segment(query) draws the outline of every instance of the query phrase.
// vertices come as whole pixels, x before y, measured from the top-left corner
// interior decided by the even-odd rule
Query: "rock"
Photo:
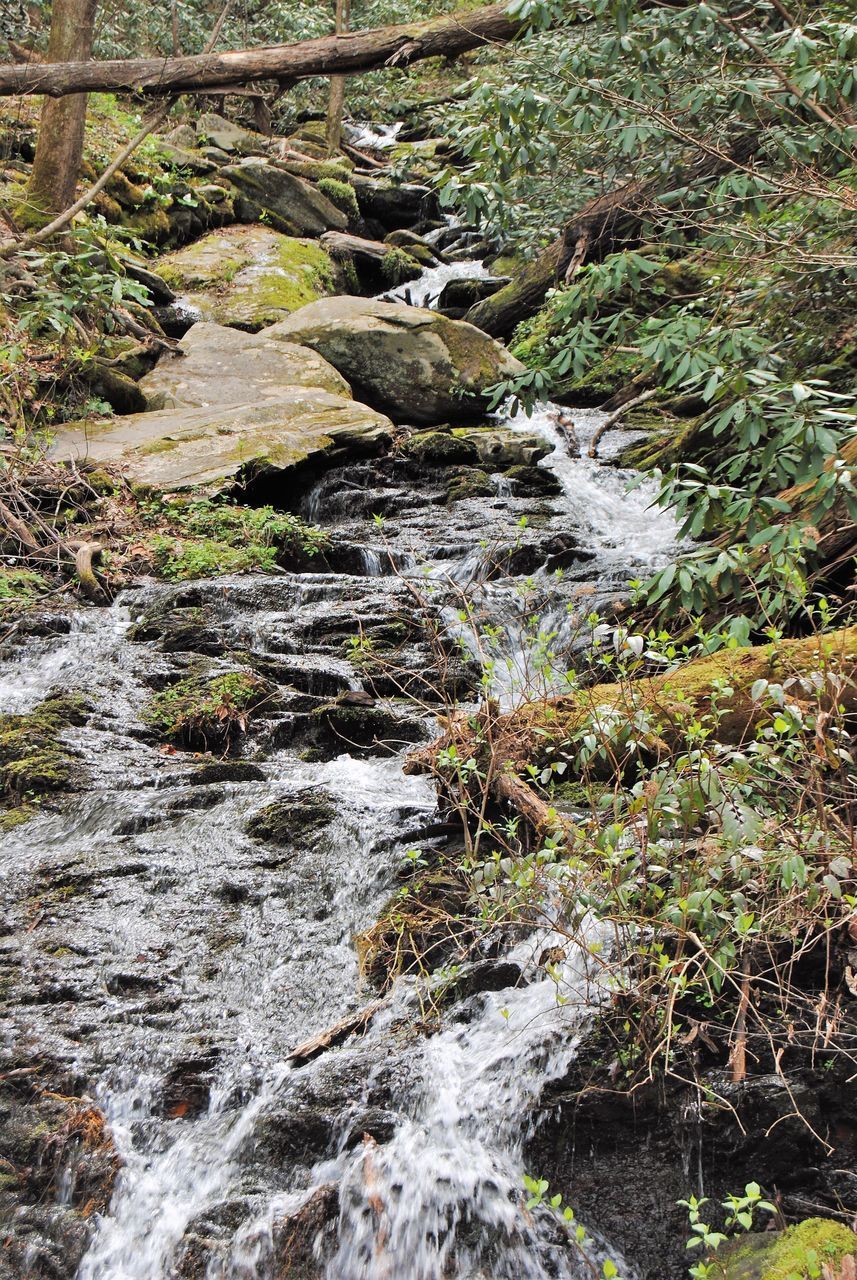
[[[446,466],[467,463],[475,463],[478,459],[478,454],[474,444],[470,441],[457,439],[450,431],[427,431],[416,433],[409,438],[402,447],[403,452],[425,466]]]
[[[330,293],[334,287],[333,267],[327,252],[311,241],[291,238],[264,227],[233,226],[213,232],[160,260],[160,274],[167,283],[182,296],[182,304],[197,311],[201,319],[230,325],[253,332]]]
[[[394,247],[405,249],[409,253],[423,261],[426,256],[434,263],[444,263],[447,259],[437,248],[429,245],[422,236],[411,230],[399,229],[388,233],[385,237],[385,243]]]
[[[402,421],[426,424],[466,418],[485,406],[481,394],[492,385],[525,370],[504,348],[472,326],[443,317],[432,311],[394,303],[344,296],[311,304],[268,330],[268,336],[309,346],[330,361],[355,388],[359,387],[369,400]],[[530,457],[518,457],[515,461],[532,461]]]
[[[164,305],[172,303],[175,299],[175,294],[166,281],[158,274],[150,270],[140,262],[124,256],[122,260],[126,275],[131,279],[144,286],[148,291],[155,303]]]
[[[857,1234],[843,1223],[821,1218],[811,1218],[778,1232],[754,1232],[741,1235],[720,1248],[716,1255],[719,1272],[725,1280],[780,1280],[821,1274],[820,1267],[824,1264],[824,1274],[834,1280],[847,1280],[857,1273]],[[811,1253],[816,1258],[811,1269]]]
[[[157,142],[165,141],[176,147],[187,148],[193,149],[197,143],[197,135],[193,127],[188,124],[183,124],[175,127],[168,132],[162,138],[156,138]]]
[[[251,158],[236,164],[224,166],[222,174],[231,181],[244,198],[244,204],[238,212],[247,221],[257,221],[265,212],[276,229],[297,237],[317,237],[327,230],[345,230],[348,223],[347,216],[311,184],[281,167],[261,159]]]
[[[250,131],[216,113],[207,113],[199,117],[196,123],[196,135],[199,140],[230,155],[236,154],[243,156],[266,153],[267,147],[267,140],[264,136]]]
[[[217,161],[203,152],[173,145],[166,141],[160,141],[158,147],[159,156],[175,168],[188,170],[199,175],[206,175],[214,172],[217,167]]]
[[[262,474],[275,475],[309,463],[320,465],[347,457],[377,454],[390,444],[393,428],[389,420],[371,409],[319,388],[291,387],[266,403],[215,408],[173,408],[104,421],[65,424],[57,431],[51,455],[54,459],[108,462],[120,466],[132,482],[164,491],[178,491],[203,484],[216,493]]]
[[[551,453],[551,447],[542,437],[532,433],[525,434],[506,427],[496,427],[492,426],[470,426],[453,428],[452,434],[455,439],[474,448],[480,461],[497,469],[522,465],[530,466]]]
[[[333,797],[322,789],[307,789],[265,806],[249,819],[246,829],[248,835],[255,839],[284,847],[315,845],[317,841],[323,838],[336,813]]]
[[[332,231],[321,237],[321,245],[336,261],[351,264],[358,286],[370,295],[393,285],[418,278],[422,273],[422,266],[409,254],[385,242],[375,241],[347,233]]]
[[[397,184],[386,178],[374,178],[355,174],[352,179],[361,213],[365,217],[375,219],[390,231],[412,226],[417,220],[435,216],[438,210],[437,195],[428,187],[411,183]]]
[[[508,278],[499,277],[475,278],[461,278],[449,280],[442,290],[437,301],[437,309],[445,313],[450,311],[463,312],[476,303],[496,293],[509,282]]]
[[[191,327],[180,342],[183,355],[164,354],[155,369],[137,384],[145,399],[144,409],[155,410],[182,406],[191,407],[240,405],[252,397],[257,403],[277,398],[285,388],[316,387],[350,400],[351,388],[334,367],[309,348],[269,339],[264,332],[253,334],[209,322],[199,322]]]

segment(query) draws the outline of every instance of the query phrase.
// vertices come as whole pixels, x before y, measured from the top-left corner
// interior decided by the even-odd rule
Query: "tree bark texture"
[[[36,93],[57,97],[83,92],[137,91],[157,96],[242,84],[258,79],[293,80],[312,76],[351,75],[383,66],[400,66],[433,56],[451,57],[486,43],[506,41],[524,29],[526,22],[510,16],[505,5],[499,4],[424,22],[329,36],[287,45],[179,57],[97,61],[67,60],[53,65],[28,63],[0,65],[0,97]]]
[[[36,214],[56,214],[65,210],[74,200],[83,148],[87,98],[84,92],[57,100],[49,98],[43,104],[32,172],[28,186],[28,201]],[[53,0],[47,61],[43,63],[29,62],[27,66],[47,71],[51,64],[64,64],[71,61],[84,66],[91,53],[97,0]]]
[[[548,290],[571,278],[585,262],[601,260],[607,254],[637,241],[644,219],[657,211],[658,196],[664,192],[664,178],[643,181],[633,181],[591,200],[570,219],[559,236],[511,282],[492,296],[474,304],[465,315],[465,320],[497,338],[508,338],[518,323],[534,314],[541,306]],[[708,181],[747,161],[759,143],[756,137],[748,135],[739,139],[727,155],[703,154],[695,163],[671,175],[669,190]]]
[[[345,75],[334,75],[330,79],[328,107],[326,121],[326,141],[328,153],[332,157],[339,149],[341,139],[345,97],[346,79]],[[348,31],[350,26],[350,0],[336,0],[335,30],[337,35],[341,35]]]

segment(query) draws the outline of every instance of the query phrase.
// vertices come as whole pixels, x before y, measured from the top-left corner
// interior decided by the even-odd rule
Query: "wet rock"
[[[308,464],[323,465],[333,456],[358,456],[380,452],[389,444],[393,427],[387,418],[367,407],[318,388],[284,388],[276,399],[258,404],[216,408],[174,408],[104,421],[66,424],[57,431],[51,453],[55,460],[108,462],[119,466],[132,482],[165,491],[177,491],[202,485],[217,493],[229,489],[240,479],[277,475]]]
[[[420,276],[423,269],[421,264],[412,256],[387,244],[340,232],[327,232],[321,239],[322,246],[337,262],[350,264],[360,290],[368,294],[374,294],[386,288]]]
[[[518,464],[508,469],[505,473],[505,479],[512,484],[514,494],[522,496],[529,496],[554,495],[562,492],[562,486],[555,473],[545,468],[526,464]]]
[[[524,433],[508,428],[475,425],[453,428],[452,436],[462,443],[473,447],[480,462],[498,469],[521,465],[530,466],[552,451],[543,438],[533,433]]]
[[[257,402],[277,397],[283,389],[297,386],[316,387],[350,399],[351,391],[347,382],[328,362],[309,348],[272,340],[263,333],[251,334],[215,323],[199,322],[190,328],[181,340],[180,355],[164,354],[153,371],[145,376],[139,384],[148,410],[186,406],[226,405],[247,403],[250,388]]]
[[[471,326],[440,316],[434,312],[401,304],[344,296],[311,304],[268,330],[268,336],[309,346],[336,367],[353,386],[400,421],[430,424],[465,419],[484,404],[483,394],[490,385],[523,371],[523,367],[501,346]]]
[[[245,221],[259,221],[264,213],[270,225],[290,236],[316,238],[328,230],[346,230],[348,223],[348,217],[310,183],[278,166],[263,160],[249,158],[238,164],[224,166],[221,172],[238,190],[243,199],[236,207],[236,213]]]
[[[509,282],[509,277],[476,277],[472,278],[458,278],[450,280],[445,284],[437,300],[437,309],[446,314],[453,312],[458,316],[464,314],[469,307],[497,292]]]
[[[374,178],[355,174],[353,180],[361,213],[366,218],[376,220],[387,230],[393,230],[412,227],[419,220],[436,216],[438,211],[437,195],[429,188],[421,185],[409,183],[397,184],[387,178]]]
[[[81,768],[76,751],[61,737],[65,730],[85,724],[92,709],[91,704],[80,693],[52,694],[45,699],[31,712],[19,715],[0,715],[0,796],[12,802],[20,799],[25,793],[38,795],[69,789],[80,777]]]
[[[335,285],[333,263],[325,250],[311,240],[299,239],[262,226],[234,226],[215,231],[161,259],[159,265],[160,274],[173,291],[181,295],[182,304],[203,319],[255,332],[306,305],[333,292]]]
[[[480,456],[473,441],[459,438],[448,431],[428,431],[415,433],[402,445],[402,451],[423,465],[434,467],[476,462]]]
[[[336,807],[333,798],[321,789],[294,794],[265,807],[252,816],[247,825],[247,834],[255,839],[283,847],[291,847],[295,845],[314,845],[324,837],[326,829],[336,816]]]
[[[249,762],[238,760],[214,760],[197,767],[183,780],[191,785],[205,785],[265,782],[265,773],[260,767]]]

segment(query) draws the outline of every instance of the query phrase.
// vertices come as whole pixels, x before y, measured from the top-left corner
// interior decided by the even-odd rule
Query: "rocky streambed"
[[[41,618],[4,658],[2,709],[25,714],[60,689],[84,699],[83,722],[62,731],[75,768],[72,795],[1,837],[6,887],[2,950],[7,1021],[2,1068],[5,1192],[15,1203],[2,1264],[10,1276],[160,1277],[577,1275],[578,1267],[553,1222],[521,1211],[522,1148],[545,1087],[567,1071],[591,995],[583,956],[567,962],[580,1006],[557,1007],[554,984],[539,967],[544,935],[489,946],[458,973],[439,1022],[426,1021],[416,982],[406,976],[382,993],[360,974],[355,943],[400,888],[409,850],[426,860],[459,840],[428,780],[401,771],[409,745],[429,739],[449,697],[471,697],[479,673],[467,648],[453,645],[441,671],[428,619],[451,617],[464,595],[498,631],[509,692],[523,661],[525,620],[537,595],[545,624],[562,615],[570,632],[555,643],[557,674],[567,664],[578,619],[671,549],[672,528],[648,510],[645,492],[627,496],[622,473],[569,457],[548,412],[467,433],[415,432],[404,448],[323,468],[315,483],[279,481],[279,501],[322,522],[332,541],[317,571],[145,586],[126,592],[110,608]],[[164,746],[145,715],[152,697],[188,677],[241,671],[264,679],[267,698],[225,755]],[[340,1036],[295,1052],[344,1019]]]

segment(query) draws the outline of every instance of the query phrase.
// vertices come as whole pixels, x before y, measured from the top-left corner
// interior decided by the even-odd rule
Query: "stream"
[[[674,553],[675,526],[651,504],[651,487],[627,490],[628,472],[570,453],[548,404],[529,417],[497,417],[498,429],[542,443],[540,467],[555,479],[545,496],[522,495],[498,472],[493,496],[464,497],[448,510],[369,461],[322,476],[295,506],[328,528],[335,544],[329,570],[139,586],[105,609],[77,612],[66,633],[35,637],[0,667],[0,710],[27,711],[57,687],[86,690],[96,704],[87,726],[68,733],[89,771],[87,785],[60,814],[45,812],[0,839],[0,862],[10,896],[39,894],[37,926],[15,937],[21,989],[5,1036],[60,1061],[104,1112],[121,1164],[109,1209],[99,1214],[77,1280],[262,1280],[284,1275],[339,1280],[582,1280],[591,1274],[550,1213],[523,1209],[524,1148],[545,1087],[567,1072],[588,1015],[602,997],[582,947],[562,961],[563,1004],[539,960],[553,935],[542,929],[472,963],[474,978],[436,1023],[424,1020],[420,985],[404,976],[381,998],[364,1031],[303,1060],[292,1051],[377,998],[361,977],[353,938],[372,926],[399,885],[406,852],[439,848],[449,839],[430,778],[403,773],[405,755],[437,732],[430,698],[403,701],[391,686],[372,711],[385,730],[362,741],[318,731],[317,706],[365,685],[347,638],[376,635],[413,613],[411,586],[434,598],[447,634],[460,640],[463,663],[490,651],[494,694],[508,706],[535,687],[561,690],[595,613]],[[216,670],[234,669],[238,651],[278,686],[276,704],[247,735],[239,757],[222,762],[157,747],[140,721],[145,700],[205,654]],[[432,268],[409,287],[411,300],[431,306],[447,279],[484,274],[481,263]],[[293,839],[259,835],[258,816],[274,809],[300,817]],[[591,1258],[614,1257],[625,1280],[636,1273],[589,1221]],[[403,661],[416,681],[432,664],[423,640],[410,636]],[[582,451],[602,418],[591,410],[573,412]],[[179,643],[176,619],[191,619],[207,640]],[[616,431],[603,442],[608,460],[629,437]],[[512,571],[498,571],[497,547],[511,548]]]

